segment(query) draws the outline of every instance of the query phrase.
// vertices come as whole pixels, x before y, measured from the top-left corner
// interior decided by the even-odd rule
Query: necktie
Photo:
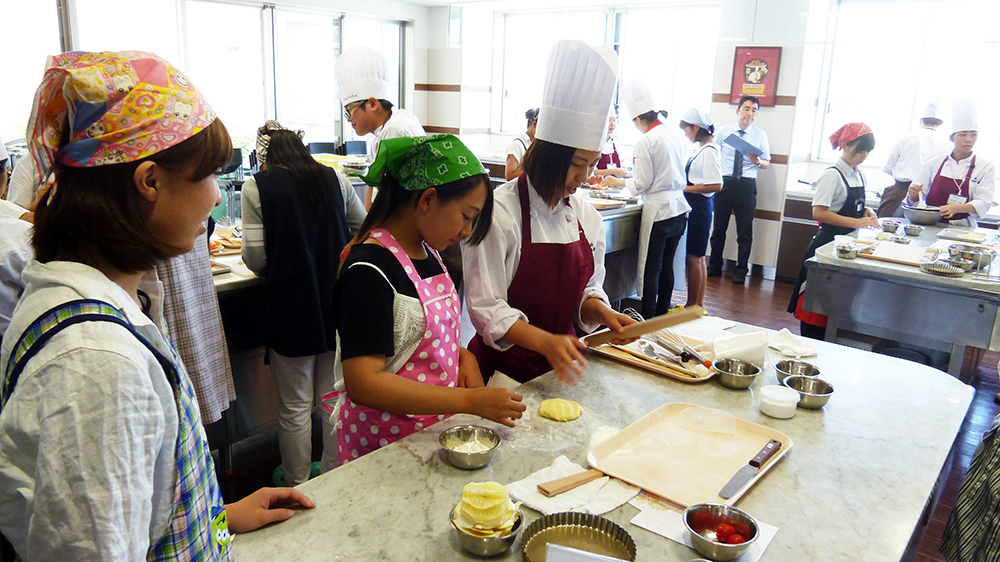
[[[742,177],[743,161],[743,153],[736,149],[734,157],[734,163],[732,176],[734,179],[738,179]],[[744,132],[743,130],[738,130],[737,132],[740,136],[740,138],[743,138]]]

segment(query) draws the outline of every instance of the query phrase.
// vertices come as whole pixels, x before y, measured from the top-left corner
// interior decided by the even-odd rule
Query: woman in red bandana
[[[880,228],[875,212],[865,206],[865,180],[858,167],[868,156],[875,145],[874,134],[865,123],[850,123],[842,127],[829,137],[833,147],[842,149],[841,158],[832,166],[827,168],[816,183],[816,192],[813,198],[812,215],[820,224],[820,228],[807,248],[803,262],[812,257],[818,248],[834,240],[835,235],[843,235],[865,227]],[[824,339],[827,317],[803,310],[803,299],[806,286],[806,268],[804,262],[787,310],[801,321],[800,334],[815,339]]]

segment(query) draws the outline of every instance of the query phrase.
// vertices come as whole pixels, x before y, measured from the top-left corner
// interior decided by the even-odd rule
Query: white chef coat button
[[[565,218],[567,222],[571,222],[573,219],[573,218],[570,213],[566,213],[565,216]]]

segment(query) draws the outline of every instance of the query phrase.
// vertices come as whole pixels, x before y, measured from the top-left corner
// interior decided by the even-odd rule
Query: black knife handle
[[[757,468],[759,468],[765,464],[781,447],[781,442],[773,439],[768,442],[754,458],[749,461],[750,466]]]

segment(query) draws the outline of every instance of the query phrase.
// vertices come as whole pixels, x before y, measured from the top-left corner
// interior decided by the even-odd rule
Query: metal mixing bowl
[[[459,425],[446,430],[439,435],[439,443],[444,448],[448,461],[457,468],[471,470],[486,466],[499,446],[501,441],[500,436],[494,431],[485,427],[473,425]],[[478,441],[489,448],[480,452],[463,452],[458,450],[463,444]]]
[[[719,373],[718,380],[724,386],[735,389],[746,389],[753,383],[756,377],[761,372],[761,368],[748,362],[736,359],[719,359],[715,361],[714,366]]]
[[[682,519],[686,528],[690,533],[692,543],[698,553],[716,562],[726,562],[736,559],[746,551],[757,539],[759,535],[759,527],[757,521],[751,516],[742,510],[728,505],[713,503],[701,503],[689,506],[684,512]],[[745,537],[746,542],[738,544],[730,544],[714,541],[716,527],[727,520],[748,526],[750,537]]]
[[[917,208],[904,204],[902,205],[904,216],[907,220],[914,224],[927,225],[933,225],[941,220],[941,214],[938,207],[933,207]]]
[[[820,375],[820,369],[811,363],[797,360],[783,360],[775,363],[775,369],[779,383],[783,383],[787,377],[797,375],[811,377],[816,377]]]
[[[973,261],[973,269],[982,269],[988,267],[996,257],[997,253],[988,248],[981,246],[975,246],[964,244],[954,244],[949,247],[949,254],[951,258],[960,258]]]
[[[967,272],[972,270],[976,263],[973,260],[960,257],[951,257],[948,261],[952,266],[958,267]]]
[[[455,514],[453,509],[450,518],[451,526],[457,531],[460,545],[466,550],[475,555],[487,557],[496,556],[510,549],[522,529],[523,513],[519,508],[511,531],[508,535],[501,537],[478,537],[464,532],[455,522]]]
[[[828,382],[818,378],[799,375],[794,375],[786,378],[782,384],[797,391],[800,395],[799,407],[810,409],[818,409],[823,407],[827,403],[834,392],[834,387]]]
[[[925,227],[923,226],[912,224],[904,225],[904,231],[906,235],[913,236],[918,236],[924,231]]]

